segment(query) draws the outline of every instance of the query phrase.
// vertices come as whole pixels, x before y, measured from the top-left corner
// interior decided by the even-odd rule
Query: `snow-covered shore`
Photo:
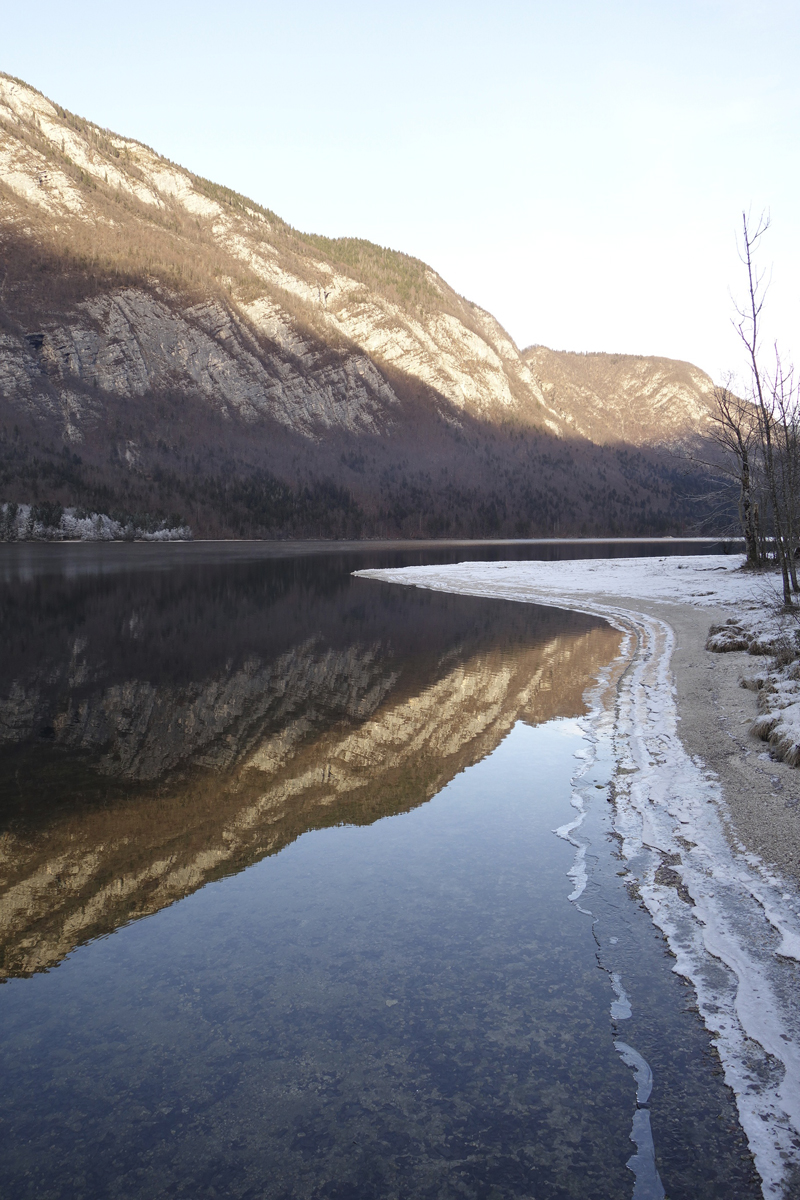
[[[586,723],[588,737],[609,731],[615,747],[614,821],[633,892],[639,895],[676,954],[676,970],[694,984],[701,1014],[714,1039],[763,1183],[765,1198],[800,1195],[800,894],[797,887],[800,838],[800,772],[773,760],[750,730],[757,718],[756,693],[737,687],[740,673],[760,687],[762,713],[779,714],[767,736],[784,720],[783,742],[773,742],[773,752],[783,755],[794,726],[795,683],[791,678],[795,627],[778,616],[774,580],[741,572],[741,557],[699,556],[682,558],[479,563],[356,572],[373,579],[459,593],[574,608],[604,617],[626,634],[623,652],[611,673],[603,706],[595,704]],[[705,645],[712,620],[720,629]]]

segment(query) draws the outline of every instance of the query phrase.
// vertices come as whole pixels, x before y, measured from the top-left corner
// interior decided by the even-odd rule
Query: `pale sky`
[[[734,240],[742,209],[770,210],[773,224],[763,245],[763,264],[773,272],[765,324],[787,354],[800,353],[800,3],[727,0],[490,2],[315,0],[213,3],[141,0],[134,6],[40,0],[35,7],[5,4],[0,35],[0,66],[86,118],[148,144],[177,163],[250,196],[303,231],[363,237],[428,261],[455,289],[494,313],[521,347],[536,342],[562,349],[658,354],[691,360],[716,377],[744,367],[730,324],[733,295],[742,294],[743,278]]]

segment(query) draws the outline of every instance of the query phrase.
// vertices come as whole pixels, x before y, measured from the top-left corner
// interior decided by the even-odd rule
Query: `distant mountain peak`
[[[546,401],[571,430],[599,444],[623,442],[636,446],[677,445],[693,441],[708,430],[714,406],[714,384],[708,375],[690,363],[663,357],[595,352],[554,351],[543,346],[529,346],[521,354],[538,383]]]

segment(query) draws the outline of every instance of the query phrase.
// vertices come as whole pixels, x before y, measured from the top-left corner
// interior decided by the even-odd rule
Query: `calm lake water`
[[[744,1198],[761,1195],[717,1057],[662,939],[623,882],[610,822],[611,749],[587,734],[583,693],[618,650],[619,635],[597,619],[559,610],[400,588],[349,576],[354,568],[476,558],[579,556],[574,546],[326,547],[192,546],[0,546],[0,612],[4,636],[0,706],[0,1193],[10,1198],[432,1198]],[[574,790],[586,805],[588,887],[571,903],[574,846],[553,831],[575,819]],[[581,547],[582,554],[666,553],[658,547]]]

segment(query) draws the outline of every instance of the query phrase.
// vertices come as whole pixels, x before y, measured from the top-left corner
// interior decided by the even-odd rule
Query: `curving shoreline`
[[[634,895],[640,897],[676,955],[676,970],[694,984],[701,1016],[715,1039],[762,1182],[765,1198],[796,1195],[800,1176],[800,1013],[797,1001],[800,979],[800,806],[800,776],[785,764],[771,761],[764,745],[748,732],[756,713],[755,694],[738,687],[747,654],[714,655],[704,649],[710,622],[764,606],[764,584],[737,571],[740,561],[711,556],[693,559],[485,563],[358,572],[388,582],[579,609],[603,617],[628,634],[626,647],[609,674],[603,704],[593,708],[588,721],[614,740],[614,819]]]

